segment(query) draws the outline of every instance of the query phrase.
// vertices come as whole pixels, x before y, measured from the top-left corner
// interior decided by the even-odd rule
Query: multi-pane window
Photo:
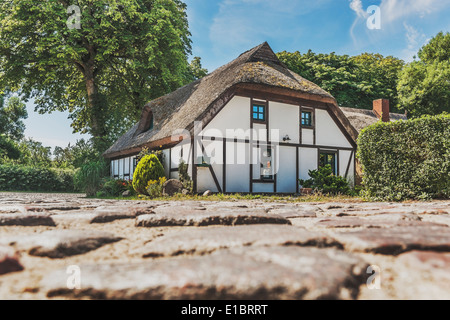
[[[263,148],[261,151],[261,179],[264,180],[273,180],[274,176],[273,159],[273,150],[270,148]]]
[[[252,111],[253,116],[252,117],[254,121],[261,122],[265,122],[266,120],[266,114],[265,109],[266,109],[264,105],[253,105],[253,113]]]
[[[330,165],[333,171],[333,175],[337,175],[337,168],[336,153],[332,152],[321,152],[320,155],[320,159],[319,161],[320,167],[323,167],[327,165]]]
[[[301,120],[302,126],[309,127],[313,126],[312,125],[312,112],[302,111],[301,116]]]

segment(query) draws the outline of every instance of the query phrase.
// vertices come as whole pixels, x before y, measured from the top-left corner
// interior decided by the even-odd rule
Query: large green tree
[[[1,96],[0,107],[0,134],[3,134],[16,141],[20,140],[24,137],[25,125],[22,120],[28,117],[26,106],[18,97],[13,96],[6,100],[6,104]]]
[[[436,115],[445,112],[450,112],[450,33],[446,33],[440,32],[437,36],[432,39],[428,44],[421,48],[418,54],[420,60],[406,65],[400,74],[398,85],[399,100],[401,109],[407,111],[409,116],[413,118],[425,115]]]
[[[285,52],[278,53],[278,57],[292,70],[309,80],[315,83],[332,94],[341,106],[365,109],[371,109],[373,100],[381,98],[386,98],[391,100],[394,107],[397,103],[397,91],[396,86],[398,77],[398,73],[404,65],[403,61],[391,56],[385,57],[379,54],[373,54],[365,53],[357,56],[339,55],[334,53],[326,54],[317,54],[309,50],[306,54]]]
[[[39,112],[69,111],[74,131],[91,134],[99,145],[113,139],[138,118],[142,107],[147,101],[171,91],[185,83],[188,66],[187,57],[191,50],[185,4],[177,0],[11,0],[0,2],[0,86],[20,91],[25,98],[34,98]]]

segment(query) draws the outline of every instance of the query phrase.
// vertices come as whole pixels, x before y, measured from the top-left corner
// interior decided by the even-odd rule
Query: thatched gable
[[[272,89],[287,91],[326,102],[354,141],[356,140],[357,134],[337,105],[335,99],[327,92],[318,86],[286,68],[266,42],[240,55],[233,61],[219,68],[210,74],[171,93],[150,102],[145,106],[146,110],[151,110],[153,118],[153,129],[140,133],[138,123],[124,135],[103,155],[107,158],[114,158],[138,153],[143,146],[165,146],[171,142],[170,138],[175,130],[184,129],[192,131],[194,121],[203,121],[206,116],[212,117],[221,108],[217,106],[226,103],[233,94],[232,89],[238,85],[245,84],[259,85]],[[145,121],[141,121],[140,128],[144,127]]]

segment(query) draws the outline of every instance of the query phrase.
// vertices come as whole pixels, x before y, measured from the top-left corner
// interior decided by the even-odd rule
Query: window
[[[265,122],[266,120],[266,116],[265,109],[266,109],[264,105],[253,105],[253,117],[252,115],[253,121],[261,122]]]
[[[273,150],[270,148],[265,148],[261,149],[261,180],[273,180],[274,176],[273,165]]]
[[[332,152],[321,152],[320,154],[320,158],[319,163],[320,167],[323,167],[327,165],[330,165],[333,171],[333,175],[337,175],[337,164],[336,157],[337,157],[336,153]]]
[[[312,125],[312,112],[310,112],[302,111],[301,116],[301,122],[302,126],[309,127],[313,126]]]

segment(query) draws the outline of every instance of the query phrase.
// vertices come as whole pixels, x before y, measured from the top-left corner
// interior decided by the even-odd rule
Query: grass
[[[145,196],[137,196],[125,198],[123,197],[115,197],[101,198],[104,199],[129,200],[163,201],[223,201],[227,202],[257,200],[267,202],[284,202],[297,203],[320,202],[360,202],[364,201],[362,198],[345,195],[340,195],[334,196],[326,195],[320,194],[298,196],[294,195],[271,195],[249,194],[214,194],[207,197],[200,195],[183,195],[179,194],[171,197],[164,197],[152,198]]]

